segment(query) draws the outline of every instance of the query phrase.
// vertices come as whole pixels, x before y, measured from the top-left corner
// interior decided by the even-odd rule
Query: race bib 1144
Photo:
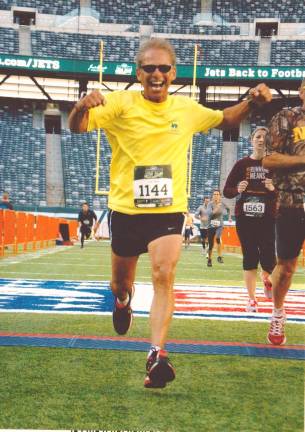
[[[154,165],[150,166],[136,166],[134,170],[134,202],[136,207],[146,208],[159,207],[163,207],[172,205],[173,199],[172,171],[170,165]]]

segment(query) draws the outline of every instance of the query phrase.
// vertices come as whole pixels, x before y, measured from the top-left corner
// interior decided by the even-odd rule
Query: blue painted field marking
[[[69,337],[63,337],[47,335],[44,338],[43,335],[32,336],[20,335],[0,335],[0,346],[17,346],[55,348],[89,349],[108,350],[122,350],[146,352],[149,348],[150,344],[140,339],[114,338],[79,337],[75,336]],[[206,342],[196,343],[193,341],[190,343],[175,341],[166,344],[166,349],[173,353],[216,355],[232,355],[258,357],[282,359],[301,360],[305,360],[305,349],[304,345],[289,347],[279,347],[256,345],[232,343],[233,344],[219,342],[215,343]]]
[[[109,282],[89,281],[54,280],[18,279],[2,278],[0,282],[0,312],[66,313],[75,314],[92,314],[111,315],[113,306],[113,296],[109,287]],[[244,288],[233,286],[206,286],[175,284],[176,306],[174,317],[185,318],[199,318],[225,320],[237,320],[266,321],[270,319],[272,303],[264,299],[262,289],[258,289],[259,301],[259,313],[251,314],[245,312],[245,305],[248,298]],[[288,321],[292,323],[305,324],[305,292],[301,290],[291,290],[286,298]],[[153,292],[151,283],[136,283],[135,295],[132,302],[133,314],[148,317]]]

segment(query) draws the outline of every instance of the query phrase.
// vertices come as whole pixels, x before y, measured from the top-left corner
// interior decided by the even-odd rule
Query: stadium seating
[[[219,187],[220,169],[222,148],[223,142],[221,132],[216,135],[210,133],[207,135],[199,134],[195,135],[193,143],[193,156],[192,171],[191,194],[189,201],[189,208],[193,213],[201,203],[204,196],[211,196],[213,190]]]
[[[155,33],[163,33],[186,34],[191,34],[214,35],[236,35],[240,34],[240,27],[236,26],[222,26],[218,25],[214,26],[202,26],[190,24],[186,26],[184,23],[174,22],[175,23],[169,22],[171,23],[163,24],[155,23],[153,26]]]
[[[0,27],[0,41],[1,39],[0,48],[0,53],[18,54],[19,50],[19,42],[18,33],[15,29],[4,27],[6,28]]]
[[[55,56],[65,58],[96,59],[99,55],[99,41],[103,39],[105,46],[104,56],[109,61],[124,61],[133,62],[139,46],[139,38],[135,37],[129,37],[102,35],[103,36],[84,34],[62,33],[38,31],[32,31],[32,47],[33,55]],[[192,64],[194,44],[197,43],[202,49],[199,53],[198,60],[198,64],[205,64],[216,65],[220,64],[235,65],[253,65],[257,64],[259,43],[252,40],[210,40],[178,39],[174,38],[170,40],[176,49],[177,61],[183,64]]]
[[[162,24],[162,21],[172,23],[180,21],[186,25],[191,24],[195,15],[201,11],[201,0],[191,0],[187,1],[183,0],[168,0],[159,4],[148,0],[138,0],[131,2],[127,0],[91,0],[91,7],[100,13],[100,22],[113,23],[148,24],[153,25],[158,22]]]
[[[32,128],[32,106],[20,102],[16,102],[13,104],[5,104],[0,107],[0,182],[2,189],[10,193],[11,201],[16,204],[39,205],[46,205],[46,178],[45,155],[45,135],[44,130]]]
[[[283,40],[273,41],[271,47],[271,65],[278,66],[303,66],[305,61],[305,39],[301,40]]]
[[[79,0],[68,0],[70,1],[62,0],[56,0],[56,2],[47,2],[43,0],[0,0],[0,10],[10,10],[12,6],[26,7],[35,8],[37,9],[39,13],[47,14],[60,15],[64,15],[71,12],[73,10],[79,8]]]
[[[251,40],[205,40],[183,39],[171,39],[171,42],[174,46],[176,51],[178,63],[187,64],[193,63],[194,49],[194,44],[197,43],[201,48],[198,55],[198,64],[221,65],[256,65],[258,58],[258,50],[259,46],[258,42]]]
[[[251,153],[251,145],[250,141],[248,137],[239,137],[238,141],[237,150],[237,160],[250,155]]]
[[[124,61],[133,62],[139,45],[139,39],[135,37],[109,36],[103,34],[103,36],[88,34],[63,33],[40,31],[34,31],[31,33],[32,41],[32,49],[33,55],[52,56],[66,58],[86,59],[90,60],[99,58],[99,43],[102,38],[105,44],[104,55],[107,61]]]
[[[257,18],[273,18],[278,17],[283,22],[305,22],[305,5],[303,1],[287,0],[267,0],[263,2],[260,0],[213,0],[212,10],[214,15],[220,16],[223,20],[231,23],[238,22],[250,22]]]
[[[94,206],[96,209],[105,205],[106,199],[94,199],[96,164],[96,148],[97,136],[96,132],[81,135],[73,134],[66,130],[61,130],[61,136],[62,150],[64,179],[66,203],[66,207],[78,207],[81,202],[86,201],[92,206],[94,201]],[[108,143],[104,134],[102,132],[101,137],[102,144],[101,149],[100,176],[99,190],[109,190],[109,169],[111,153]]]

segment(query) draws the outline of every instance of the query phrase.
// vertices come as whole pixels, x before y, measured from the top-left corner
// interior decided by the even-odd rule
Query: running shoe
[[[148,373],[152,365],[153,365],[157,358],[158,352],[159,350],[155,348],[151,348],[151,352],[147,359],[146,366],[146,372]]]
[[[254,312],[254,313],[258,312],[258,302],[255,300],[250,299],[249,298],[248,303],[246,307],[246,312]]]
[[[168,382],[175,380],[175,371],[173,366],[170,362],[168,358],[167,352],[164,350],[160,350],[158,351],[154,351],[149,357],[146,364],[147,372],[144,382],[144,387],[149,388],[164,388]]]
[[[208,259],[207,264],[208,267],[212,267],[212,260],[210,259]]]
[[[270,280],[266,278],[267,279],[263,279],[264,289],[264,293],[266,298],[268,299],[272,299],[272,284]]]
[[[126,334],[131,326],[133,317],[132,310],[130,305],[134,292],[134,287],[133,285],[132,292],[133,293],[129,293],[129,300],[126,306],[118,304],[117,297],[115,297],[113,313],[113,325],[115,330],[119,335],[123,335]]]
[[[224,263],[222,256],[218,256],[217,259],[218,263]]]
[[[286,315],[284,311],[283,310],[283,314],[279,316],[277,316],[273,314],[271,318],[270,326],[267,338],[269,342],[270,343],[274,345],[281,345],[285,344],[286,340],[285,332],[284,330],[286,319]]]

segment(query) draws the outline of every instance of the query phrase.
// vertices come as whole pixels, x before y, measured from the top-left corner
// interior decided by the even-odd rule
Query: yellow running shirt
[[[108,205],[110,209],[127,214],[185,212],[187,208],[187,153],[193,134],[200,132],[205,132],[221,123],[223,119],[222,111],[211,110],[184,96],[168,96],[165,102],[157,103],[145,99],[139,91],[127,91],[123,90],[110,93],[105,96],[107,101],[106,105],[89,109],[88,131],[100,128],[104,129],[112,150],[112,159],[110,169],[110,188]]]

